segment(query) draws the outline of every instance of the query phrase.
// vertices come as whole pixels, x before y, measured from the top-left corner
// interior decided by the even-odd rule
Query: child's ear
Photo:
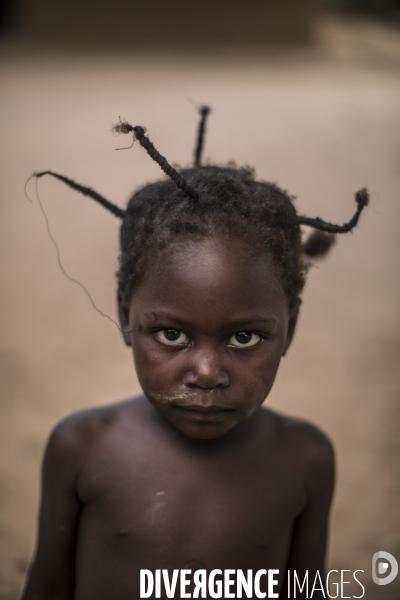
[[[289,348],[293,338],[295,331],[299,313],[300,307],[302,300],[298,297],[297,303],[290,313],[288,328],[286,339],[283,351],[281,356],[285,356]]]
[[[130,330],[129,317],[129,306],[125,301],[124,303],[119,295],[118,298],[118,308],[119,320],[122,333],[124,341],[127,346],[131,346]]]

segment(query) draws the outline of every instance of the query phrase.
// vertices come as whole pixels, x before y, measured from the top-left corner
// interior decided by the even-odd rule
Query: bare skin
[[[317,569],[323,577],[328,515],[333,485],[333,450],[327,438],[313,426],[261,407],[273,384],[282,355],[288,350],[296,324],[297,310],[290,311],[271,261],[265,257],[252,257],[243,241],[215,238],[173,247],[166,258],[154,261],[128,305],[120,304],[120,313],[126,344],[132,345],[136,368],[145,395],[139,398],[75,414],[57,426],[50,438],[44,458],[42,500],[38,548],[22,600],[133,600],[139,597],[139,569],[254,569],[280,569],[281,599],[286,596],[285,571],[309,572],[311,581]]]

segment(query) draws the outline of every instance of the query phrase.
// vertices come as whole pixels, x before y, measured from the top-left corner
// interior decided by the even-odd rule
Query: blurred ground
[[[282,49],[183,46],[174,50],[74,51],[7,40],[0,49],[1,107],[1,306],[2,397],[0,499],[1,503],[0,600],[17,600],[34,546],[39,489],[39,469],[44,443],[52,427],[64,414],[138,393],[131,357],[114,325],[96,313],[81,290],[62,276],[37,203],[30,205],[23,195],[23,182],[32,171],[52,169],[91,186],[122,206],[135,187],[160,176],[158,168],[138,146],[126,152],[113,151],[126,141],[114,138],[109,129],[119,116],[146,125],[158,148],[171,160],[185,165],[191,158],[198,116],[187,98],[213,105],[205,154],[214,161],[234,160],[255,166],[259,177],[273,180],[297,195],[300,212],[344,223],[354,211],[353,192],[367,184],[373,199],[356,232],[339,240],[330,257],[311,271],[297,336],[268,402],[283,411],[312,420],[332,436],[338,456],[338,476],[332,523],[329,565],[334,569],[362,569],[367,600],[397,600],[400,581],[379,588],[371,583],[371,558],[377,550],[388,550],[400,560],[399,503],[399,283],[400,34],[366,22],[341,23],[329,21],[321,23],[318,43],[310,47]],[[98,206],[56,182],[43,179],[38,186],[68,271],[87,285],[100,308],[115,317],[115,281],[118,223]],[[360,588],[347,586],[344,593],[360,595]]]

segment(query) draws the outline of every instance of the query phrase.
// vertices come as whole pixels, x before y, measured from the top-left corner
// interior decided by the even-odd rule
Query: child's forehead
[[[176,243],[156,256],[149,264],[145,278],[138,288],[139,295],[152,301],[161,299],[170,305],[188,303],[197,304],[201,301],[205,306],[220,306],[221,310],[258,310],[267,304],[286,301],[271,255],[267,253],[255,255],[245,240],[215,237]]]
[[[274,270],[274,264],[271,254],[268,250],[264,252],[256,251],[248,239],[220,234],[215,234],[208,237],[194,239],[190,238],[180,239],[173,241],[168,248],[158,255],[154,263],[158,269],[163,269],[166,265],[177,270],[184,269],[188,267],[197,269],[215,267],[223,267],[233,271],[239,271],[249,268],[253,269]]]

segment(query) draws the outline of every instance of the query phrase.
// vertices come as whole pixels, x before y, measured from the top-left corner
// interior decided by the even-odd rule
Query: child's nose
[[[222,360],[214,353],[204,351],[202,352],[196,352],[195,356],[193,356],[189,367],[184,376],[183,381],[184,384],[190,386],[196,386],[204,389],[223,388],[228,386],[230,382],[229,374],[222,363]]]

